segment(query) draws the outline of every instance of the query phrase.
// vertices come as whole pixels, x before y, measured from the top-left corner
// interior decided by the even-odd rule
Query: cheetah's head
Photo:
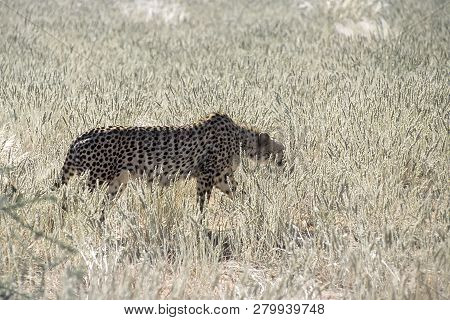
[[[255,158],[259,161],[264,162],[270,160],[275,162],[277,166],[283,166],[285,161],[284,154],[285,149],[284,145],[278,142],[273,139],[266,133],[261,133],[257,135],[254,143],[256,147],[250,154],[250,158]]]

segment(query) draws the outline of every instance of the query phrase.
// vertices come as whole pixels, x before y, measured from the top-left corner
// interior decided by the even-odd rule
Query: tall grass
[[[445,1],[113,1],[19,1],[0,3],[0,205],[0,297],[14,299],[148,299],[159,298],[302,299],[450,299],[449,145],[448,22],[449,6]],[[193,181],[181,182],[170,188],[148,187],[135,180],[115,202],[105,207],[104,190],[86,191],[83,176],[57,191],[49,191],[73,138],[90,128],[105,125],[177,125],[189,123],[213,111],[225,112],[237,121],[262,129],[286,144],[291,173],[244,160],[236,176],[240,184],[234,202],[214,192],[203,226],[199,224]],[[102,224],[99,219],[103,212],[106,218]]]

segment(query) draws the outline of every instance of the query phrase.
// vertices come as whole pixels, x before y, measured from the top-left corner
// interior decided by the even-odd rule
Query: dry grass
[[[313,1],[32,1],[7,1],[8,6],[22,13],[29,21],[0,5],[0,148],[0,297],[15,299],[192,299],[201,298],[316,299],[450,299],[449,145],[448,24],[449,7],[445,1]],[[264,129],[286,144],[292,173],[244,161],[237,175],[241,187],[234,203],[216,193],[208,211],[205,227],[198,224],[193,182],[181,182],[170,188],[146,187],[135,181],[116,202],[105,208],[102,189],[91,194],[83,188],[83,176],[56,192],[49,191],[69,144],[77,134],[95,126],[115,124],[128,125],[183,124],[215,111],[223,111],[236,120]],[[102,210],[107,214],[104,224],[97,223]],[[67,212],[60,209],[63,201],[67,202]]]

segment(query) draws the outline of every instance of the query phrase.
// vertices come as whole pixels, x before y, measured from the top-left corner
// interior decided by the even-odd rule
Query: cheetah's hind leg
[[[105,214],[106,208],[110,206],[111,202],[119,197],[125,188],[130,178],[130,174],[128,170],[123,170],[116,173],[111,180],[107,181],[99,181],[95,179],[89,179],[88,186],[91,191],[96,187],[97,183],[101,185],[105,183],[107,184],[107,198],[102,199],[102,206],[100,216],[98,220],[98,226],[100,227],[104,224],[105,220]]]
[[[123,170],[121,171],[116,173],[116,174],[112,180],[108,183],[108,189],[107,191],[110,199],[112,199],[118,196],[122,193],[131,177],[131,173],[127,170]]]
[[[200,212],[200,222],[202,222],[204,218],[204,209],[205,203],[208,204],[209,202],[213,186],[213,181],[212,176],[208,175],[206,175],[197,178],[197,201],[199,206]]]

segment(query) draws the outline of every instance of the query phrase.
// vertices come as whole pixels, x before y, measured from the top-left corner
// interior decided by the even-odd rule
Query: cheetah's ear
[[[270,140],[270,138],[268,134],[266,133],[261,133],[258,137],[258,145],[261,146],[267,146],[269,144]]]

